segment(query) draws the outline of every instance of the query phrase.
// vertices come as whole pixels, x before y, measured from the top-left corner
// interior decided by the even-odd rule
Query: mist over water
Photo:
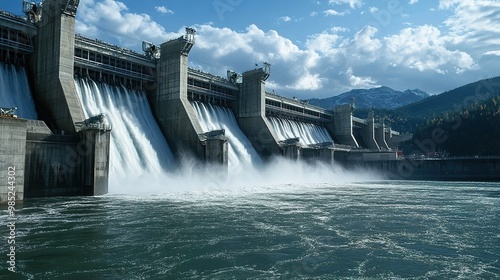
[[[138,195],[145,196],[190,196],[194,195],[207,198],[219,195],[239,195],[252,193],[273,192],[279,191],[290,192],[296,184],[306,188],[319,184],[329,183],[334,184],[382,180],[383,176],[372,171],[363,169],[353,170],[346,170],[339,166],[326,165],[319,162],[312,164],[278,157],[257,166],[248,166],[236,172],[227,172],[216,166],[202,166],[193,161],[187,161],[175,172],[152,175],[124,177],[110,184],[109,195],[134,196]]]
[[[76,78],[75,82],[79,96],[83,106],[86,118],[102,113],[106,114],[108,123],[112,126],[110,149],[110,183],[122,178],[140,178],[144,176],[152,176],[161,174],[166,170],[175,168],[173,155],[160,130],[154,118],[145,94],[138,91],[128,89],[121,86],[113,86],[103,83],[97,83],[89,79]]]
[[[0,62],[0,107],[8,108],[17,107],[16,115],[22,118],[29,119],[36,119],[38,118],[28,81],[26,72],[24,67],[17,67],[13,65]]]

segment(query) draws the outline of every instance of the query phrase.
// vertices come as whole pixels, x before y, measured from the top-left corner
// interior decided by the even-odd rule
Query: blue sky
[[[296,96],[300,98],[328,97],[356,88],[368,88],[384,85],[399,90],[418,88],[433,94],[439,93],[473,81],[500,75],[500,0],[388,0],[384,1],[354,0],[144,0],[80,0],[76,28],[78,33],[139,51],[143,40],[151,41],[156,44],[183,35],[185,26],[194,27],[197,31],[196,43],[189,56],[190,66],[223,76],[228,69],[243,72],[253,68],[256,63],[269,62],[272,66],[267,88],[286,96]],[[22,0],[2,0],[0,8],[16,14],[21,14]]]

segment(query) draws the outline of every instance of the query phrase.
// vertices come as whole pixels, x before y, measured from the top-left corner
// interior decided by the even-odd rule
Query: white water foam
[[[291,120],[272,117],[267,117],[277,135],[279,139],[277,140],[282,141],[293,138],[299,138],[301,145],[309,145],[322,143],[329,142],[333,142],[333,140],[325,128],[321,126],[309,123],[299,122]]]
[[[118,86],[113,86],[102,83],[97,83],[88,79],[75,78],[75,82],[79,96],[83,106],[86,118],[102,113],[106,114],[107,120],[112,126],[110,150],[110,185],[119,185],[118,181],[127,180],[132,177],[136,178],[158,176],[168,169],[174,167],[174,158],[153,116],[145,94],[137,91]]]
[[[16,115],[22,118],[29,119],[36,119],[38,118],[28,81],[26,72],[24,67],[18,67],[8,64],[0,63],[0,107],[8,108],[17,107]]]

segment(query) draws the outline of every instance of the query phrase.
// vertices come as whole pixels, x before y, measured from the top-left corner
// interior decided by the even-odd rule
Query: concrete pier
[[[219,165],[223,166],[228,167],[228,144],[227,139],[207,139],[205,142],[205,155],[206,153],[205,161],[206,163]]]
[[[334,149],[330,148],[302,148],[301,151],[301,159],[306,161],[310,163],[321,162],[327,165],[334,165],[335,163]]]
[[[282,151],[282,155],[286,158],[292,160],[300,160],[301,158],[301,150],[302,148],[300,144],[300,139],[298,138],[292,138],[287,140],[279,142]]]
[[[109,129],[90,128],[79,132],[81,140],[80,144],[82,150],[76,150],[79,152],[83,152],[84,159],[84,178],[83,183],[84,195],[92,196],[97,195],[103,195],[108,193],[109,158],[109,154],[111,133]],[[77,149],[80,147],[77,144]]]
[[[108,189],[109,160],[110,126],[84,129],[75,135],[64,135],[28,132],[26,138],[26,155],[25,163],[27,167],[25,174],[25,198],[59,196],[100,195],[106,194]]]
[[[25,165],[26,143],[26,125],[27,121],[23,119],[19,119],[0,116],[0,199],[0,204],[7,203],[9,197],[15,197],[15,201],[21,201],[24,199],[25,185],[24,177],[26,168]]]

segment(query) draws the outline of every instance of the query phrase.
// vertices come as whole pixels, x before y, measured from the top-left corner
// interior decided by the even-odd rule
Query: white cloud
[[[500,20],[500,1],[488,0],[476,0],[478,1],[468,0],[459,1],[453,0],[440,0],[439,9],[450,10],[455,13],[444,22],[451,31],[451,35],[455,43],[460,44],[466,44],[475,48],[500,48],[500,29],[498,28]]]
[[[278,20],[278,22],[288,22],[292,20],[292,18],[288,16],[282,16],[284,17],[280,17]]]
[[[420,0],[410,0],[409,3],[411,5],[417,4],[416,3]]]
[[[379,9],[376,7],[370,7],[369,9],[370,13],[374,13],[378,11]]]
[[[436,27],[426,25],[413,28],[405,28],[398,34],[385,38],[385,42],[387,53],[386,55],[394,65],[402,65],[408,68],[420,71],[434,71],[441,74],[446,73],[450,69],[454,69],[460,73],[466,70],[473,70],[477,65],[473,58],[467,53],[463,51],[447,49],[448,38],[442,34]]]
[[[345,57],[349,60],[350,64],[365,64],[373,62],[376,60],[381,58],[380,52],[382,48],[382,44],[379,39],[375,38],[376,28],[371,26],[365,26],[363,29],[356,33],[352,39],[348,41],[344,41],[341,45],[345,50]]]
[[[212,61],[211,65],[202,70],[208,71],[222,75],[228,69],[233,69],[242,72],[251,69],[256,62],[266,61],[272,64],[272,75],[269,81],[277,88],[296,90],[319,90],[322,86],[321,73],[316,68],[319,57],[315,52],[301,49],[291,41],[273,30],[265,32],[255,25],[251,25],[243,32],[239,32],[226,28],[219,28],[208,25],[196,25],[197,33],[196,45],[189,57],[195,61],[199,60]]]
[[[323,14],[326,16],[345,16],[346,14],[350,14],[350,11],[348,10],[341,12],[339,12],[333,9],[330,9],[323,11]]]
[[[322,32],[324,33],[314,35],[308,38],[306,45],[308,50],[322,54],[327,55],[333,55],[338,54],[340,50],[337,43],[341,38],[339,35],[328,32]]]
[[[360,0],[329,0],[329,4],[331,5],[335,5],[348,4],[352,8],[350,9],[355,9],[361,7],[363,4],[364,3]]]
[[[489,51],[483,54],[485,55],[489,55],[500,56],[500,50],[497,50],[493,51]]]
[[[321,75],[317,73],[313,74],[306,72],[305,74],[298,77],[297,81],[290,86],[287,86],[287,88],[295,90],[306,90],[308,91],[321,89],[322,87],[322,82],[320,76]]]
[[[166,14],[174,14],[174,12],[173,11],[169,9],[164,6],[155,6],[155,10],[161,13]]]
[[[150,15],[133,13],[128,11],[128,7],[123,3],[115,0],[82,0],[80,3],[77,18],[76,32],[86,35],[98,37],[102,32],[109,36],[116,38],[126,47],[139,46],[143,40],[160,43],[179,34],[168,32],[160,25],[151,19]]]
[[[346,72],[346,74],[351,86],[357,88],[371,88],[380,86],[379,84],[370,77],[359,77],[354,75],[353,72],[352,68],[348,68]]]

